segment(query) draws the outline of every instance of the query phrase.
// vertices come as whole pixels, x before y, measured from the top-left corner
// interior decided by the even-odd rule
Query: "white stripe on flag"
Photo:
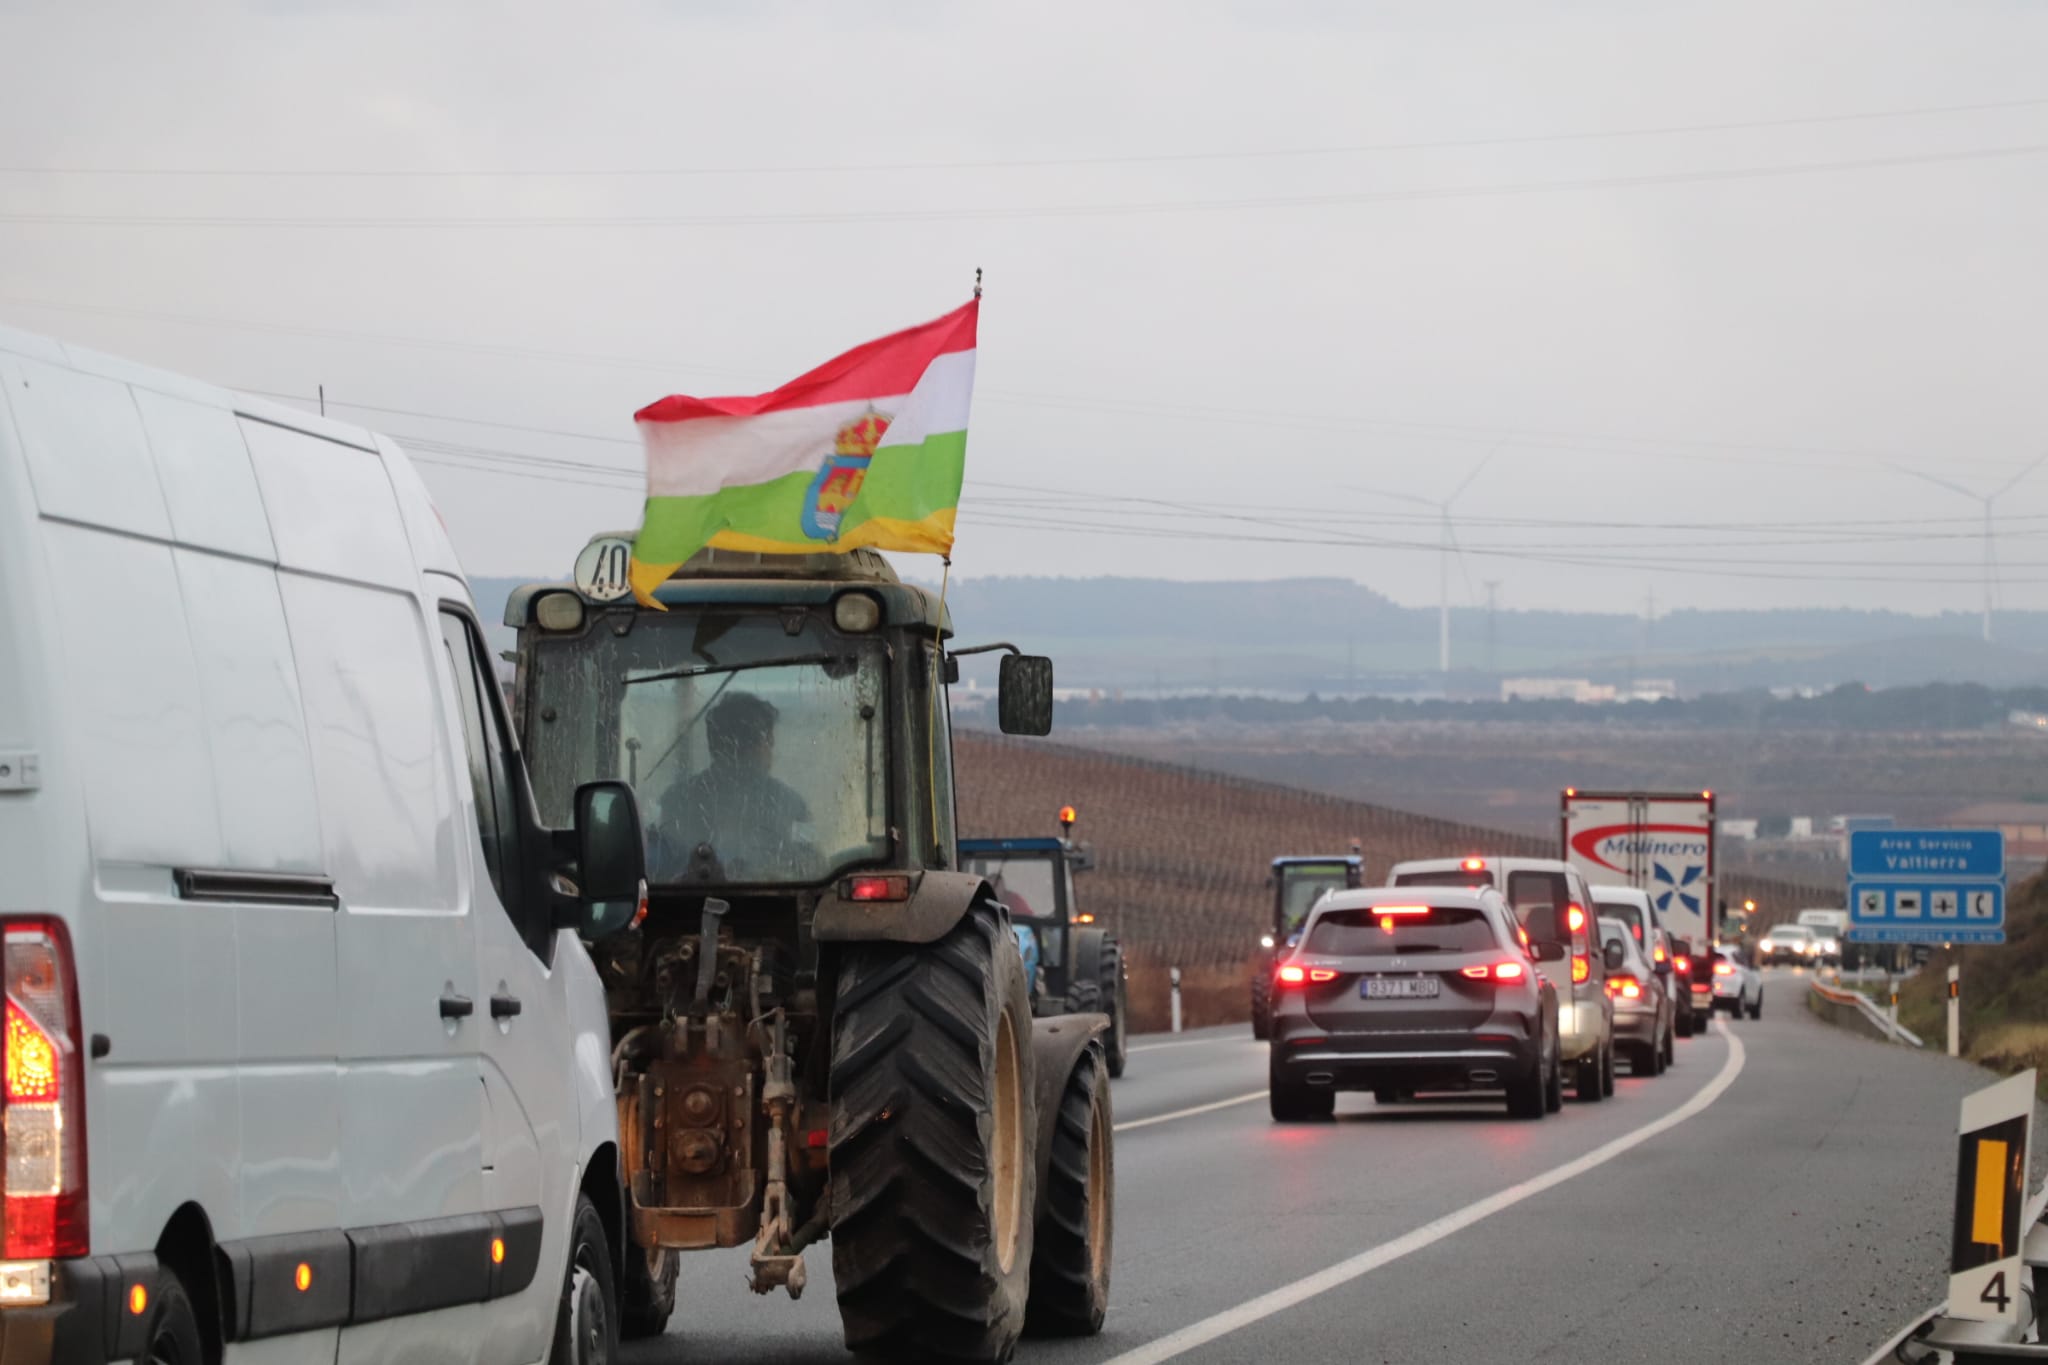
[[[837,430],[870,409],[893,414],[903,407],[907,394],[870,400],[853,400],[742,417],[707,417],[678,422],[645,422],[640,424],[646,445],[649,496],[696,496],[714,493],[723,488],[761,484],[801,470],[815,470],[831,451]]]
[[[929,366],[906,401],[902,403],[882,441],[881,448],[921,445],[928,436],[966,430],[977,354],[970,350],[942,355]]]

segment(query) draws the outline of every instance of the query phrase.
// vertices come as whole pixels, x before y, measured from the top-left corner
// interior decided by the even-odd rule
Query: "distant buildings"
[[[1597,683],[1585,678],[1504,678],[1500,684],[1500,698],[1504,701],[1568,701],[1584,704],[1606,704],[1620,702],[1674,699],[1678,696],[1676,682],[1668,679],[1641,680],[1625,685]]]

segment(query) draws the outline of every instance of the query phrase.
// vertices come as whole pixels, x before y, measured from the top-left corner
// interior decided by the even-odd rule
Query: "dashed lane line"
[[[1256,1091],[1201,1105],[1161,1114],[1114,1124],[1113,1131],[1120,1133],[1249,1103],[1267,1097],[1268,1091],[1263,1088]]]

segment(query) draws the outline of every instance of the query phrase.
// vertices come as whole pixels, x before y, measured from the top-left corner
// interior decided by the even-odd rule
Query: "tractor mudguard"
[[[1111,1023],[1105,1014],[1089,1013],[1034,1019],[1032,1037],[1033,1081],[1038,1105],[1038,1129],[1034,1157],[1037,1172],[1038,1212],[1041,1216],[1048,1186],[1047,1174],[1062,1097],[1069,1078],[1090,1048],[1099,1046]]]
[[[935,942],[951,930],[977,901],[995,899],[986,881],[978,875],[952,871],[930,870],[911,873],[911,895],[904,901],[850,901],[830,890],[818,902],[812,928],[813,937],[821,942],[884,941],[921,944]]]

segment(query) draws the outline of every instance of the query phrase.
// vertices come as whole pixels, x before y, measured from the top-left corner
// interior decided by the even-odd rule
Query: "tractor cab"
[[[1060,837],[966,838],[958,840],[962,870],[982,878],[1008,908],[1031,981],[1034,1013],[1041,1016],[1102,1012],[1111,1016],[1111,1029],[1107,1045],[1112,1076],[1123,1074],[1127,981],[1118,940],[1097,924],[1095,913],[1078,908],[1073,875],[1093,867],[1092,851],[1069,838],[1076,816],[1073,806],[1061,810]]]
[[[1271,862],[1267,885],[1273,893],[1270,926],[1261,936],[1259,950],[1253,954],[1250,988],[1251,1015],[1254,1037],[1264,1039],[1269,1030],[1271,978],[1278,956],[1288,948],[1300,932],[1316,902],[1328,891],[1358,887],[1364,884],[1365,864],[1356,840],[1349,855],[1275,857]]]

